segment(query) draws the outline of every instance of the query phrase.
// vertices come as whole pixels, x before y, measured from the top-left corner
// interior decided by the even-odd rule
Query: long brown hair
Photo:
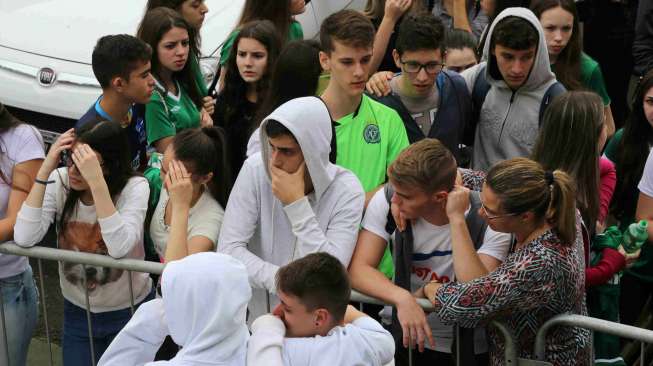
[[[260,42],[265,48],[267,52],[267,63],[265,72],[256,83],[257,101],[259,105],[264,96],[264,92],[268,89],[270,75],[276,64],[276,61],[279,55],[281,46],[281,39],[273,24],[268,20],[251,21],[245,24],[235,39],[229,54],[226,70],[224,88],[220,94],[224,98],[224,102],[226,106],[226,112],[223,117],[228,125],[232,123],[236,114],[240,112],[247,99],[246,95],[248,88],[247,84],[240,74],[237,64],[238,47],[241,39],[250,38]]]
[[[601,98],[596,93],[580,91],[573,91],[561,95],[554,100],[544,114],[542,127],[530,157],[548,170],[562,169],[575,180],[577,204],[587,228],[593,234],[599,213],[599,182],[600,178],[599,163],[600,152],[598,142],[605,123],[603,106]]]
[[[567,90],[578,90],[584,88],[579,78],[580,74],[580,63],[582,47],[582,41],[580,37],[580,32],[577,9],[574,0],[532,0],[530,7],[539,20],[541,16],[545,11],[558,7],[568,12],[573,16],[573,26],[571,38],[566,46],[558,56],[556,61],[552,68],[557,80],[563,84]]]
[[[611,212],[619,220],[631,219],[635,215],[638,197],[637,186],[643,174],[645,165],[653,140],[653,129],[644,112],[645,97],[653,85],[653,69],[640,81],[632,107],[632,111],[624,126],[622,138],[618,144],[614,159],[617,175],[617,183],[612,201]]]
[[[268,20],[272,22],[282,39],[287,41],[290,25],[293,22],[292,15],[290,10],[291,0],[246,0],[241,16],[237,24],[237,29],[241,28],[248,23],[257,20]]]
[[[154,9],[158,7],[166,7],[174,10],[180,12],[182,5],[188,0],[148,0],[146,7],[146,12],[150,10]],[[201,40],[200,29],[196,29],[193,27],[189,31],[189,36],[194,39],[194,49],[191,50],[196,56],[200,56]]]
[[[137,33],[137,37],[150,45],[153,51],[151,62],[152,74],[160,81],[161,70],[162,66],[158,57],[158,45],[165,34],[173,28],[180,28],[184,29],[188,32],[191,52],[196,49],[195,42],[193,37],[192,28],[177,11],[171,9],[166,7],[159,7],[147,12],[140,24]],[[174,73],[172,78],[180,83],[198,109],[202,108],[202,100],[201,93],[195,81],[190,60],[188,60],[182,70]]]
[[[568,174],[561,170],[548,172],[538,163],[525,157],[501,161],[489,169],[485,183],[498,196],[502,209],[511,214],[533,213],[536,220],[543,220],[553,227],[563,244],[570,246],[576,239],[576,210],[574,185]]]

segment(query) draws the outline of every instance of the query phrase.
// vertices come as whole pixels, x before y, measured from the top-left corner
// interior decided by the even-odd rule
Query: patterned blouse
[[[473,327],[495,320],[508,326],[516,338],[520,357],[533,359],[536,333],[545,322],[556,315],[568,312],[587,316],[585,301],[585,279],[583,247],[579,214],[577,217],[576,241],[573,246],[565,246],[552,228],[518,250],[512,247],[507,259],[493,272],[486,276],[464,283],[447,283],[436,292],[435,309],[442,321],[446,323],[456,323],[465,327]],[[546,343],[546,360],[556,366],[579,365],[590,365],[591,347],[589,330],[564,326],[555,328],[549,331]],[[493,327],[488,327],[491,363],[496,366],[505,364],[505,343],[502,335]],[[464,179],[466,186],[479,186],[480,179]],[[465,178],[481,178],[469,175]]]

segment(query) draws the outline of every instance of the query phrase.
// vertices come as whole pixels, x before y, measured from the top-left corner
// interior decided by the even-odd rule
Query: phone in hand
[[[68,167],[72,165],[73,161],[72,163],[71,151],[68,149],[61,151],[60,156],[60,160],[59,162],[60,166],[64,166]]]

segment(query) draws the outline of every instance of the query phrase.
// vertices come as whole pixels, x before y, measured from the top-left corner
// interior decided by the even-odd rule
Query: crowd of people
[[[574,313],[635,325],[653,290],[653,247],[647,243],[637,251],[603,245],[608,226],[624,231],[631,223],[645,219],[653,235],[653,64],[639,63],[630,117],[616,121],[599,64],[583,51],[578,12],[574,0],[368,0],[364,11],[340,10],[323,19],[318,40],[306,40],[296,16],[304,11],[306,0],[246,0],[238,23],[222,46],[216,79],[208,85],[199,68],[200,28],[209,9],[203,0],[149,0],[135,35],[105,35],[96,42],[91,63],[103,93],[86,113],[45,151],[39,130],[15,118],[0,103],[0,239],[28,247],[39,244],[53,225],[59,249],[166,263],[162,276],[62,262],[58,269],[64,302],[63,361],[65,366],[100,365],[450,365],[504,365],[505,340],[489,322],[504,322],[516,337],[519,357],[533,358],[535,336],[540,326],[557,314]],[[29,341],[36,324],[38,295],[26,257],[0,255],[0,283],[10,366],[25,365]],[[575,327],[557,327],[546,338],[546,360],[555,365],[625,364],[618,340]],[[651,19],[638,19],[638,57],[643,61],[644,45],[653,50]],[[349,302],[352,289],[384,301],[386,307],[364,306],[363,313]],[[419,303],[422,298],[433,304],[427,313]],[[93,326],[89,335],[87,309]]]

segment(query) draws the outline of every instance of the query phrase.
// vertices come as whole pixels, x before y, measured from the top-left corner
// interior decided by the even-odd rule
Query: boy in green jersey
[[[352,10],[342,10],[331,15],[323,21],[320,31],[320,39],[323,51],[320,52],[320,61],[322,68],[330,73],[329,85],[321,96],[330,112],[334,127],[335,137],[332,141],[331,158],[338,165],[350,170],[358,177],[366,193],[365,207],[374,194],[387,180],[386,170],[403,149],[409,145],[407,134],[403,122],[395,110],[375,101],[363,94],[370,71],[373,44],[375,31],[371,21],[360,13]],[[390,253],[387,249],[379,267],[387,277],[392,277],[394,270]]]
[[[327,17],[321,25],[320,38],[323,50],[320,54],[320,62],[324,70],[328,71],[331,75],[328,86],[321,96],[330,111],[335,130],[335,150],[335,163],[350,170],[360,179],[366,194],[366,203],[387,179],[386,170],[399,153],[409,144],[405,128],[401,119],[394,110],[375,101],[363,94],[370,70],[370,64],[374,39],[374,26],[364,15],[352,10],[342,10]]]

